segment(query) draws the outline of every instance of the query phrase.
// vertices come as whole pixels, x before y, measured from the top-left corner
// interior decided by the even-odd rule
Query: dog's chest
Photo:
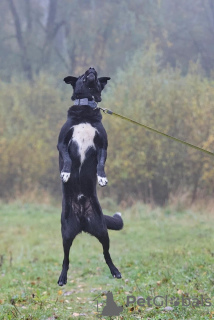
[[[95,134],[97,130],[88,123],[80,123],[82,124],[74,125],[73,127],[74,131],[73,132],[72,141],[74,141],[77,145],[80,158],[80,162],[81,164],[84,162],[86,153],[88,149],[92,147],[93,148],[95,149],[94,140]]]

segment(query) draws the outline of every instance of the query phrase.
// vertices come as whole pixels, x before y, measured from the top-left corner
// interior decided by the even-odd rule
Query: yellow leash
[[[195,149],[203,152],[209,155],[214,156],[214,153],[199,147],[189,143],[185,141],[174,137],[164,133],[158,130],[152,128],[136,121],[121,115],[110,110],[105,108],[106,109],[99,107],[97,108],[101,109],[105,114],[108,114],[113,115],[122,119],[138,125],[142,127],[158,134],[164,136],[173,140],[179,142]]]

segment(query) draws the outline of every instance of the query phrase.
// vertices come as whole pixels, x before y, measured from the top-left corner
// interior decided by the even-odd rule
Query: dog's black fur
[[[109,238],[107,229],[116,230],[122,229],[123,225],[123,220],[118,212],[112,217],[103,215],[102,210],[98,201],[96,190],[96,182],[97,178],[100,185],[104,186],[108,183],[105,173],[104,168],[107,155],[107,135],[101,121],[102,117],[99,109],[93,109],[88,105],[74,105],[68,111],[68,115],[67,120],[61,130],[58,141],[59,159],[59,167],[61,172],[63,197],[62,204],[61,227],[64,251],[64,257],[61,274],[57,283],[61,286],[67,283],[67,273],[69,266],[69,252],[73,241],[77,234],[83,231],[89,233],[97,238],[101,243],[103,247],[103,252],[105,260],[113,276],[117,278],[122,278],[119,270],[114,266],[109,253]],[[110,78],[98,78],[95,69],[89,68],[86,73],[78,78],[72,77],[67,77],[64,79],[66,83],[70,83],[73,87],[74,91],[72,99],[82,98],[101,100],[101,92],[107,82]]]

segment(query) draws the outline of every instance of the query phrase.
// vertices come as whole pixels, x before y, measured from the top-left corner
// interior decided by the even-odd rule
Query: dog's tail
[[[105,215],[104,216],[107,228],[107,229],[114,230],[121,230],[123,227],[123,221],[121,217],[121,213],[118,212],[114,214],[113,217]]]

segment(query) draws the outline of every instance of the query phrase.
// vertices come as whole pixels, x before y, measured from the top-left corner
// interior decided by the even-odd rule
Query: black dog
[[[97,78],[97,73],[94,68],[90,68],[84,74],[78,78],[69,76],[64,79],[65,82],[71,84],[74,90],[72,100],[75,100],[74,105],[68,111],[68,115],[67,120],[61,130],[58,141],[59,159],[59,167],[61,172],[63,197],[62,204],[61,229],[62,233],[64,252],[64,257],[61,274],[57,283],[61,286],[67,283],[67,273],[69,266],[69,252],[73,241],[77,234],[83,231],[89,233],[97,238],[101,243],[103,247],[103,252],[105,260],[113,276],[117,278],[122,278],[119,270],[114,266],[109,253],[109,238],[107,229],[116,230],[122,229],[124,223],[119,212],[112,217],[104,215],[97,198],[96,187],[96,179],[101,186],[105,186],[108,181],[105,174],[104,168],[107,155],[107,134],[101,122],[102,117],[99,109],[95,101],[101,101],[101,92],[110,78]]]

